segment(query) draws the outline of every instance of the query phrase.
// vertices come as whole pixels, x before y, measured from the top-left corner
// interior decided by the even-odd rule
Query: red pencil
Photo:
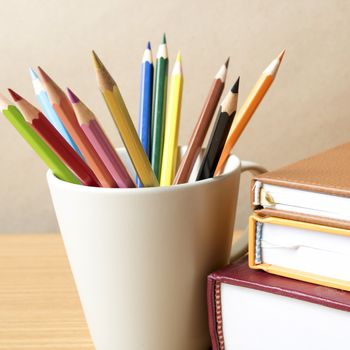
[[[17,106],[22,113],[26,121],[44,140],[61,160],[64,164],[70,168],[84,185],[89,186],[100,187],[101,185],[92,171],[75,151],[52,125],[41,112],[22,97],[12,90],[8,89]]]

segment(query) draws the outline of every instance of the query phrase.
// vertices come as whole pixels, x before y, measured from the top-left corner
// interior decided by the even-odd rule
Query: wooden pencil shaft
[[[257,83],[248,96],[246,100],[237,114],[237,117],[231,128],[230,133],[231,137],[230,142],[231,147],[233,147],[239,138],[244,129],[265,95],[273,81],[273,76],[262,76]]]
[[[50,169],[51,169],[55,176],[64,181],[76,184],[80,184],[80,181],[76,177],[62,162],[46,143],[28,124],[18,109],[13,105],[9,105],[8,108],[3,110],[2,112],[9,121],[12,124],[25,140]]]
[[[101,157],[112,176],[120,188],[132,188],[136,186],[125,168],[122,162],[116,153],[115,149],[113,148],[103,130],[99,124],[97,120],[92,120],[87,124],[82,124],[81,127]]]
[[[93,112],[68,88],[67,91],[79,124],[84,133],[89,140],[118,186],[123,188],[130,187],[136,187],[132,180],[109,140],[107,136],[104,132]]]
[[[172,184],[175,173],[175,169],[177,160],[178,148],[178,136],[180,121],[181,105],[182,99],[183,79],[182,74],[172,74],[171,83],[167,108],[165,132],[164,141],[162,162],[161,177],[160,182],[162,186],[169,186]]]
[[[153,85],[153,64],[149,62],[144,62],[142,66],[140,96],[139,127],[139,134],[140,138],[143,148],[147,156],[150,160],[151,140],[151,131],[152,109]]]
[[[66,140],[74,149],[80,156],[82,156],[79,149],[75,144],[73,140],[64,126],[62,122],[52,107],[48,95],[43,86],[38,76],[34,70],[30,68],[30,74],[31,74],[34,91],[37,97],[42,110],[44,114],[47,118]]]
[[[59,132],[39,110],[19,95],[14,90],[8,89],[11,95],[22,113],[26,121],[43,139],[51,148],[65,165],[69,167],[79,179],[82,183],[88,186],[99,186],[99,183],[90,169],[70,145]]]
[[[107,90],[102,92],[106,103],[116,125],[120,133],[123,142],[132,162],[138,176],[141,182],[144,187],[149,187],[160,186],[154,174],[146,154],[143,149],[137,133],[130,116],[127,110],[124,102],[121,97],[119,90],[115,84],[113,91]]]
[[[230,152],[238,140],[245,127],[248,123],[257,108],[271,85],[278,71],[282,59],[285,52],[284,49],[269,65],[263,72],[239,111],[238,111],[236,119],[232,125],[221,155],[214,175],[218,175],[223,168]]]
[[[38,118],[32,120],[32,125],[33,127],[50,146],[51,148],[62,161],[64,163],[70,168],[84,185],[88,186],[99,187],[100,185],[97,179],[94,174],[81,158],[67,142],[44,116],[39,114]]]
[[[215,125],[211,136],[208,145],[209,145],[204,155],[198,175],[196,181],[197,181],[213,177],[218,162],[223,148],[228,134],[233,120],[235,115],[235,111],[230,117],[226,112],[220,112],[218,119]]]
[[[154,100],[153,107],[154,105],[152,120],[152,135],[151,158],[152,167],[158,180],[160,180],[161,168],[161,164],[163,151],[164,137],[165,124],[166,106],[167,92],[168,70],[168,60],[161,57],[156,60],[156,67],[154,95]]]
[[[114,121],[119,131],[121,137],[138,176],[141,182],[144,187],[150,187],[159,186],[159,183],[153,171],[149,160],[143,148],[123,99],[117,85],[96,54],[93,51],[93,57],[98,84],[107,106]]]
[[[191,137],[188,146],[187,150],[181,162],[175,178],[173,184],[179,184],[187,182],[189,178],[193,168],[194,164],[203,144],[205,138],[214,114],[218,104],[223,91],[224,86],[224,82],[219,79],[215,79],[209,92],[208,96],[202,109],[201,113]]]
[[[88,139],[83,132],[78,123],[73,109],[70,103],[66,97],[62,98],[59,105],[53,103],[53,107],[63,122],[66,128],[82,153],[84,157],[91,169],[95,174],[97,178],[103,187],[117,187],[115,182],[102,162],[102,161]]]
[[[151,135],[152,113],[153,82],[153,72],[154,70],[152,60],[152,53],[148,48],[145,52],[143,61],[141,69],[140,100],[139,113],[139,123],[138,132],[141,143],[144,150],[149,160],[151,160]],[[136,179],[136,183],[138,187],[142,187],[142,183],[138,177]]]
[[[45,85],[51,103],[53,108],[78,147],[90,168],[94,173],[100,183],[104,187],[116,187],[117,185],[88,139],[83,132],[80,127],[73,109],[67,97],[60,87],[39,67],[38,68],[39,72]]]

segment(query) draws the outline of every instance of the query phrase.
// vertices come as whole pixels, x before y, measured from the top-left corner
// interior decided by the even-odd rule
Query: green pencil
[[[0,107],[3,114],[16,129],[26,141],[58,178],[65,181],[76,184],[80,184],[79,180],[75,176],[61,161],[56,155],[34,130],[30,127],[19,110],[11,102],[7,100],[4,96],[0,95]]]
[[[160,180],[161,165],[163,149],[166,107],[167,89],[168,67],[168,55],[167,51],[166,38],[164,33],[162,41],[158,49],[156,61],[156,67],[154,89],[154,97],[152,121],[152,134],[151,157],[151,165],[158,180]]]

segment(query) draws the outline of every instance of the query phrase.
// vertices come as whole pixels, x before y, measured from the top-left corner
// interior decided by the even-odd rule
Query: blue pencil
[[[143,56],[141,71],[141,81],[140,96],[139,119],[139,125],[138,132],[141,142],[146,154],[149,159],[151,158],[151,133],[152,111],[153,87],[153,75],[154,71],[152,57],[151,47],[149,41]],[[138,178],[136,180],[138,187],[141,187],[141,184]]]
[[[43,112],[50,122],[64,138],[73,148],[82,158],[82,155],[78,148],[71,137],[53,108],[49,100],[48,95],[43,86],[38,76],[34,70],[30,67],[30,73],[35,94],[38,100],[40,105]]]

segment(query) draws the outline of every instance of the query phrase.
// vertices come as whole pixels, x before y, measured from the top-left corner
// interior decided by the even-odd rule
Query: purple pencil
[[[80,126],[100,157],[115,181],[120,188],[129,188],[136,187],[134,182],[116,152],[97,120],[93,112],[68,88],[68,95],[71,102]]]

